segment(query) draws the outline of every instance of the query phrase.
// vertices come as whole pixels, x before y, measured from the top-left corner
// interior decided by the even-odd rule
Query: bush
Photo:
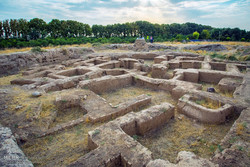
[[[16,47],[18,48],[27,47],[28,46],[27,42],[18,41]]]
[[[122,39],[118,37],[111,37],[110,39],[110,43],[123,43]]]
[[[31,52],[37,53],[38,52],[44,52],[46,51],[40,48],[42,47],[36,46],[38,47],[33,47],[31,50]]]
[[[102,44],[98,42],[94,43],[91,45],[94,47],[100,47]]]
[[[199,39],[199,35],[200,35],[196,30],[193,34],[194,39]]]
[[[240,42],[241,41],[245,41],[245,38],[241,38]]]

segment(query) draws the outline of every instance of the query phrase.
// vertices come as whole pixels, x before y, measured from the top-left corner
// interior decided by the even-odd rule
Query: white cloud
[[[130,0],[111,0],[112,2],[116,2],[120,3],[124,2],[128,2]]]
[[[69,0],[65,2],[74,3],[80,3],[88,1],[86,0]]]
[[[92,9],[93,10],[87,12],[85,11],[70,11],[70,13],[64,13],[65,16],[73,18],[79,21],[86,22],[90,24],[102,24],[104,25],[118,23],[131,22],[135,21],[142,20],[148,21],[154,23],[170,23],[177,22],[181,23],[185,21],[185,17],[178,15],[178,11],[179,9],[173,5],[170,1],[162,0],[134,0],[134,2],[137,1],[139,5],[138,6],[130,7],[111,8],[103,7],[96,7]]]

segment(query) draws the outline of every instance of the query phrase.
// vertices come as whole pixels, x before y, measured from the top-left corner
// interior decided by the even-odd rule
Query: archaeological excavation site
[[[45,166],[49,167],[56,166],[111,167],[232,167],[239,167],[250,166],[249,138],[250,128],[250,61],[234,61],[217,59],[203,53],[232,52],[237,47],[220,44],[192,45],[172,45],[152,43],[146,43],[144,39],[137,39],[134,44],[111,44],[87,47],[64,47],[36,52],[27,51],[0,55],[0,166],[16,166],[20,167]]]

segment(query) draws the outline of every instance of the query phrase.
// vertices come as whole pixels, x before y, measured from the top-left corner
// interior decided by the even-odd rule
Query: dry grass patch
[[[21,146],[21,147],[25,154],[32,162],[36,166],[66,166],[73,162],[90,151],[87,147],[88,132],[101,125],[80,124],[80,125],[56,134],[47,136],[42,138],[38,138]]]
[[[22,72],[19,73],[14,75],[4,76],[6,77],[0,77],[0,86],[9,85],[10,85],[10,81],[17,79],[22,78],[22,73],[21,75]]]
[[[217,109],[221,107],[221,102],[218,102],[210,99],[205,98],[205,99],[198,100],[198,99],[193,101],[195,102],[195,103],[199,105],[203,106],[210,109]]]
[[[150,89],[143,88],[132,86],[130,87],[119,89],[115,91],[105,93],[101,95],[101,96],[114,106],[116,106],[132,98],[134,98],[140,95],[145,94],[149,96],[152,96],[152,100],[151,105],[156,105],[160,104],[164,102],[168,102],[172,104],[174,104],[176,103],[172,98],[170,93],[163,91],[154,91]]]

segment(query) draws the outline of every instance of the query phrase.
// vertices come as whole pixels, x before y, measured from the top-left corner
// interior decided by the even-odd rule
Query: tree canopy
[[[34,18],[29,21],[22,19],[13,19],[0,21],[0,48],[17,46],[18,41],[24,41],[29,42],[33,40],[42,40],[46,39],[48,43],[54,44],[55,39],[61,39],[68,40],[68,38],[91,38],[87,40],[94,41],[97,39],[103,42],[133,42],[134,37],[150,36],[154,36],[155,41],[168,41],[176,40],[180,41],[184,40],[201,39],[205,40],[210,39],[215,40],[250,41],[250,31],[242,30],[238,28],[214,28],[210,26],[193,23],[189,23],[180,24],[176,23],[170,24],[155,24],[145,21],[139,21],[128,23],[119,24],[121,23],[105,25],[94,25],[91,27],[90,25],[72,20],[64,20],[52,19],[48,24],[42,19],[38,18]],[[66,42],[61,40],[59,44]]]

